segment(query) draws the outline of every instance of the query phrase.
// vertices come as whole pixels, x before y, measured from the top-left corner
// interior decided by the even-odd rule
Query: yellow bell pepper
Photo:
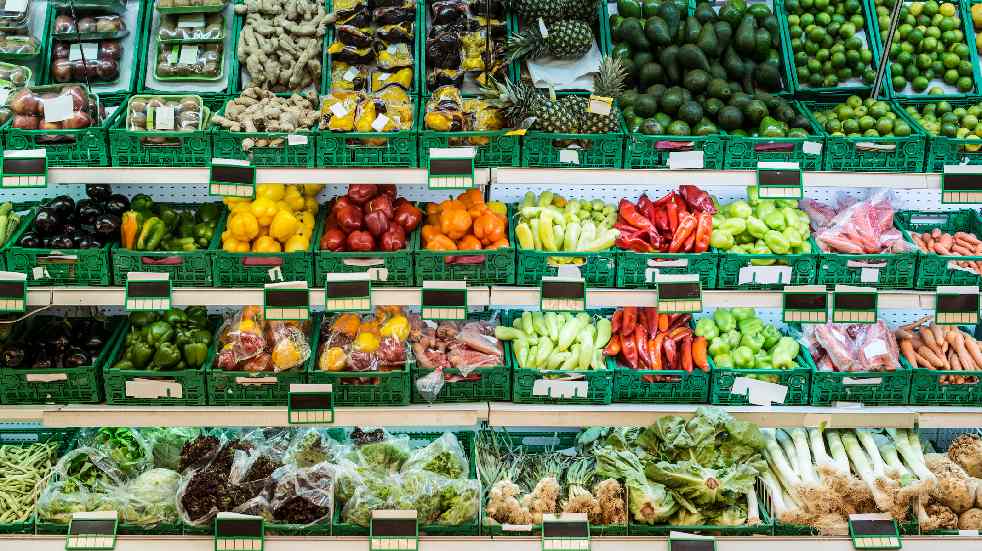
[[[495,214],[502,216],[506,216],[507,212],[507,208],[505,204],[501,202],[497,201],[487,202],[487,207]]]
[[[227,223],[227,227],[233,237],[238,241],[249,242],[259,234],[259,224],[256,218],[249,212],[241,211],[235,213],[230,216]]]
[[[385,322],[380,329],[380,333],[382,337],[394,337],[401,341],[407,340],[410,330],[410,326],[407,318],[401,315],[397,315]]]
[[[262,236],[254,241],[252,247],[252,252],[263,253],[276,253],[281,252],[281,248],[280,243],[270,236]]]
[[[250,207],[250,212],[258,219],[262,219],[267,217],[272,218],[277,212],[276,202],[267,198],[257,198],[252,203]]]
[[[292,237],[300,226],[299,222],[290,210],[280,210],[275,215],[270,226],[270,236],[281,242],[285,242]]]
[[[296,217],[301,226],[309,228],[313,228],[315,224],[315,217],[312,213],[305,211],[301,211],[296,213]]]
[[[306,197],[304,202],[305,206],[304,210],[311,213],[311,214],[316,215],[319,209],[319,205],[315,197]]]
[[[301,184],[298,186],[302,187],[302,195],[305,197],[314,197],[320,193],[324,189],[325,185],[323,184]]]
[[[230,237],[222,240],[222,245],[223,251],[227,252],[232,253],[238,252],[238,248],[242,242]]]
[[[361,332],[356,338],[352,345],[352,347],[356,350],[368,353],[375,352],[379,346],[380,342],[378,337],[374,334],[369,332]]]
[[[257,200],[262,198],[269,199],[274,202],[278,201],[284,198],[286,191],[284,184],[266,183],[268,184],[260,184],[256,186],[256,192],[255,194]]]
[[[323,371],[342,371],[346,368],[347,359],[343,349],[339,347],[330,347],[320,356],[318,363],[318,368]]]
[[[283,202],[292,210],[303,210],[305,203],[304,197],[294,188],[290,188],[290,190],[284,197]]]
[[[309,236],[305,236],[298,234],[289,238],[285,243],[283,247],[283,252],[301,252],[306,250],[309,245]]]

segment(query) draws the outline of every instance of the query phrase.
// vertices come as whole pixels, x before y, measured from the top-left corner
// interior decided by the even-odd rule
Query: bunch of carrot
[[[694,366],[708,373],[707,340],[703,337],[695,336],[690,326],[691,314],[659,314],[656,308],[644,307],[623,307],[614,313],[611,320],[612,337],[604,351],[606,356],[613,357],[622,365],[638,370],[680,370],[691,372]],[[648,376],[647,382],[660,382],[656,376]]]
[[[938,325],[931,322],[931,316],[926,316],[912,323],[901,326],[894,332],[902,355],[915,368],[952,371],[952,375],[945,375],[939,380],[943,384],[976,384],[979,377],[959,374],[955,372],[982,371],[982,348],[974,337],[951,325]]]

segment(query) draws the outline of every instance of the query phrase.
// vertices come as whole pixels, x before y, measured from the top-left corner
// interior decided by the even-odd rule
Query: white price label
[[[292,146],[297,145],[308,145],[308,137],[304,135],[292,134],[287,134],[287,143]]]
[[[358,76],[358,70],[353,67],[349,67],[343,75],[343,80],[351,82]]]
[[[198,54],[198,45],[185,45],[181,46],[178,63],[184,65],[192,65],[197,63],[199,57]]]
[[[379,114],[373,122],[372,121],[371,127],[377,132],[383,132],[390,120],[387,116],[383,114]]]
[[[154,110],[154,130],[168,131],[174,129],[175,108],[171,106],[157,106]]]
[[[574,149],[563,149],[559,151],[559,163],[578,165],[580,163],[578,151]]]
[[[50,123],[61,122],[66,120],[74,114],[73,97],[67,94],[63,94],[51,99],[43,100],[44,113],[45,121]]]
[[[199,28],[205,26],[205,16],[202,12],[198,14],[191,14],[183,16],[177,21],[177,27],[182,28]]]
[[[69,61],[78,61],[80,60],[93,61],[98,59],[99,44],[92,42],[85,42],[83,43],[74,43],[70,45],[69,54]]]

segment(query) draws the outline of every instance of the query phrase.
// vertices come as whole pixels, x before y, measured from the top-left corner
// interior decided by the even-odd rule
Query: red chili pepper
[[[646,212],[648,208],[655,206],[654,202],[651,201],[645,193],[640,196],[637,202],[637,209],[642,213]]]
[[[645,367],[642,369],[650,369],[652,365],[652,359],[649,351],[647,347],[647,334],[645,330],[641,325],[636,326],[634,334],[629,338],[634,340],[640,360],[640,364]]]
[[[648,253],[655,252],[655,250],[647,241],[637,236],[644,234],[626,235],[620,234],[614,243],[619,248],[641,253]]]
[[[693,340],[691,335],[686,335],[682,341],[681,360],[682,369],[687,372],[691,372],[693,365],[693,355],[692,346]]]
[[[708,250],[712,232],[712,214],[705,212],[700,212],[697,217],[697,228],[695,232],[696,236],[693,251],[697,253],[704,252]]]
[[[656,208],[662,208],[666,206],[672,199],[674,195],[674,192],[670,192],[665,195],[653,203]]]
[[[622,320],[623,312],[622,310],[616,310],[612,316],[611,321],[611,330],[613,335],[619,335],[619,331],[621,324]]]
[[[660,333],[652,339],[649,339],[649,354],[654,358],[652,366],[652,369],[656,370],[660,370],[664,368],[662,360],[662,350],[665,339],[665,333]]]
[[[634,338],[621,338],[621,355],[627,363],[632,369],[638,369],[638,352]]]
[[[690,210],[686,204],[684,200],[679,194],[675,193],[673,196],[673,202],[677,205],[679,213],[683,213],[690,212]]]
[[[660,232],[670,233],[668,215],[665,209],[658,209],[654,214],[654,225],[656,229]]]
[[[657,329],[662,332],[668,332],[670,325],[670,320],[671,316],[668,314],[659,314],[658,318]]]
[[[673,253],[680,252],[689,236],[694,233],[697,223],[695,216],[691,214],[687,213],[682,215],[678,228],[673,235],[672,241],[669,248],[669,252]]]
[[[717,211],[708,193],[693,185],[683,185],[679,187],[679,193],[692,210],[710,213],[714,215]]]
[[[668,216],[669,229],[673,234],[676,233],[680,222],[679,217],[679,212],[677,203],[674,201],[670,201],[666,206],[667,218]]]
[[[676,343],[672,338],[665,338],[663,344],[665,355],[667,361],[666,365],[666,369],[677,369],[677,359],[678,361]]]
[[[621,338],[619,334],[614,334],[610,339],[607,346],[605,347],[604,354],[609,357],[616,357],[620,353],[622,348],[621,343]]]
[[[656,308],[652,307],[647,307],[643,309],[647,312],[646,327],[650,338],[654,336],[659,332],[658,323],[659,315]]]
[[[619,203],[618,212],[627,222],[629,224],[638,228],[648,229],[651,225],[651,221],[642,214],[636,209],[635,205],[626,199],[621,199]]]
[[[678,327],[683,326],[688,326],[691,318],[691,314],[674,314],[671,318],[668,329],[669,331],[673,330]]]
[[[637,318],[637,307],[629,306],[623,308],[623,315],[621,323],[621,329],[620,334],[624,336],[629,336],[633,334],[636,326]]]

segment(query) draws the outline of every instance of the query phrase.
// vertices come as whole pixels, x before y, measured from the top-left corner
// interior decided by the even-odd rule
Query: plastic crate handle
[[[695,143],[692,141],[682,141],[660,140],[655,143],[656,150],[661,151],[690,151],[694,150]]]
[[[266,385],[275,384],[278,382],[278,378],[274,376],[272,377],[250,377],[238,376],[234,379],[236,384],[245,385]]]
[[[284,260],[280,257],[263,257],[247,256],[242,259],[242,265],[247,267],[260,266],[264,267],[269,266],[282,266]]]
[[[361,267],[369,267],[383,265],[385,264],[385,260],[381,258],[346,258],[342,260],[342,264],[346,266]]]
[[[160,266],[178,266],[183,264],[183,258],[178,256],[172,256],[157,258],[144,256],[140,258],[143,265]]]
[[[792,151],[796,145],[793,143],[783,142],[768,142],[766,143],[760,143],[755,145],[755,151]]]
[[[483,264],[487,262],[487,255],[459,255],[455,256],[446,256],[445,259],[446,264],[472,265]]]
[[[78,255],[65,255],[54,253],[47,255],[40,255],[35,258],[38,263],[51,264],[78,264]]]

